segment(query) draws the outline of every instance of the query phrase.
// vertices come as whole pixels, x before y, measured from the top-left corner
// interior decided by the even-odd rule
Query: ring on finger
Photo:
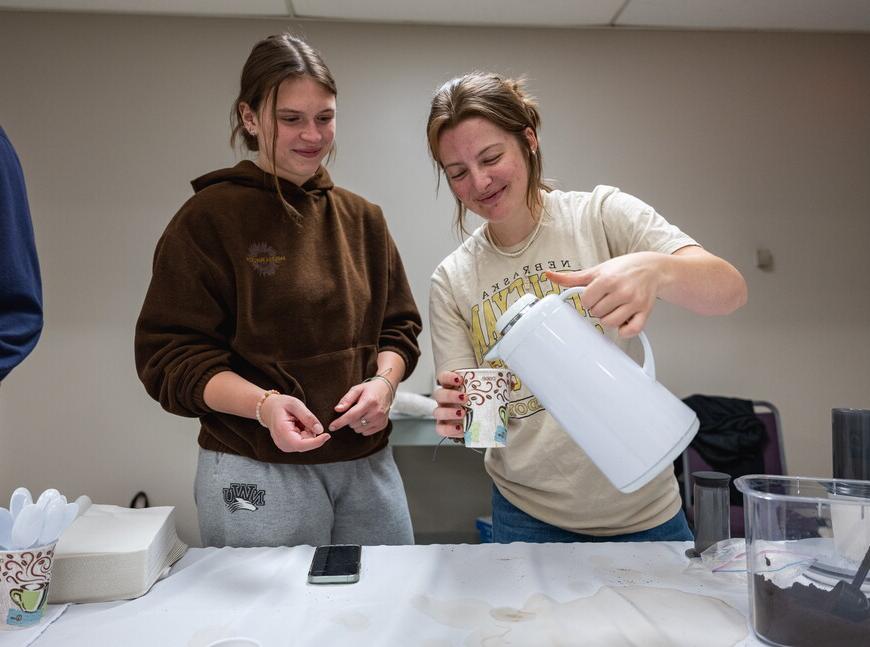
[[[361,426],[366,426],[368,425],[368,421],[364,418],[361,418],[360,421]]]

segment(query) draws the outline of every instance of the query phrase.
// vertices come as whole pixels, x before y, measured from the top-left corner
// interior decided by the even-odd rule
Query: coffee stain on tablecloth
[[[470,647],[504,647],[514,645],[600,645],[610,647],[697,647],[731,647],[748,636],[747,620],[740,612],[717,598],[670,589],[638,586],[614,587],[604,586],[591,596],[560,602],[542,594],[531,595],[521,608],[493,607],[485,601],[470,598],[441,600],[425,595],[415,597],[411,603],[417,610],[439,623],[470,632],[463,643]]]

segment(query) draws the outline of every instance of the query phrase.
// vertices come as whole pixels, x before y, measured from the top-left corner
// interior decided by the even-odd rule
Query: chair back
[[[765,401],[753,401],[753,407],[756,415],[764,426],[767,439],[763,452],[764,474],[784,475],[787,473],[781,431],[779,411],[772,403]],[[685,513],[691,525],[693,521],[693,486],[691,474],[697,471],[716,471],[700,455],[693,447],[689,446],[682,454],[683,482],[683,497]],[[745,532],[744,509],[742,505],[731,505],[730,515],[731,537],[743,537]]]
[[[786,475],[786,464],[781,434],[781,427],[778,409],[771,403],[764,401],[753,401],[756,416],[761,420],[767,433],[767,442],[763,454],[765,474],[780,475]]]

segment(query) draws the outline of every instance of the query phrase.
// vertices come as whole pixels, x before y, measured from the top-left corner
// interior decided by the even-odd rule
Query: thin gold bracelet
[[[260,425],[264,427],[269,427],[261,420],[261,408],[267,398],[271,395],[280,395],[279,391],[275,390],[267,390],[260,398],[256,405],[255,412],[255,416]]]
[[[390,390],[391,396],[391,406],[395,399],[395,390],[391,382],[385,377],[381,375],[376,375],[363,380],[364,383],[377,379],[383,380],[388,386]]]

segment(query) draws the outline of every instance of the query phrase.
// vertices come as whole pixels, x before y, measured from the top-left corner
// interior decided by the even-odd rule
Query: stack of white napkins
[[[187,547],[176,535],[175,507],[127,508],[110,505],[92,504],[63,533],[56,547],[49,590],[49,603],[114,601],[136,598],[147,592],[156,581],[168,571],[169,567],[183,555]]]

